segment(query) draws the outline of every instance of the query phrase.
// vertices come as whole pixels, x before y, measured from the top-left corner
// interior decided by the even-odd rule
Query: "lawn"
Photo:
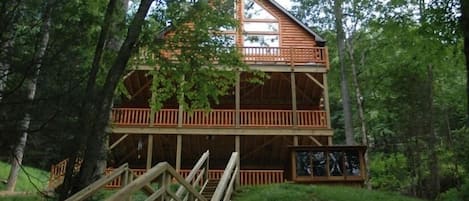
[[[326,186],[310,185],[288,184],[276,184],[274,185],[269,185],[253,187],[242,187],[234,197],[234,201],[281,201],[285,200],[306,201],[367,201],[365,200],[374,201],[423,201],[421,200],[407,197],[394,193],[378,191],[370,191],[365,189],[339,186]]]
[[[24,167],[24,171],[20,170],[16,187],[15,191],[22,192],[37,192],[36,187],[41,190],[43,190],[47,187],[49,176],[49,172],[34,168],[28,167]],[[2,181],[0,184],[0,191],[5,190],[6,186],[5,182],[8,177],[10,169],[10,165],[6,162],[0,161],[0,180]],[[29,175],[29,179],[28,176],[26,176]]]

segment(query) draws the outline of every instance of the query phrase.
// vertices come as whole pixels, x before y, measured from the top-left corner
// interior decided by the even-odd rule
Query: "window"
[[[279,47],[279,36],[277,35],[245,35],[244,38],[244,46],[247,47]]]
[[[244,18],[247,19],[271,19],[275,20],[275,17],[259,5],[253,0],[244,0]]]
[[[280,47],[279,24],[277,19],[270,13],[268,11],[253,0],[244,0],[244,9],[243,36],[243,47]]]
[[[279,24],[275,22],[276,23],[272,23],[268,22],[267,23],[263,22],[245,22],[243,25],[244,31],[247,32],[272,32],[272,34],[278,34],[279,30]]]
[[[360,160],[360,152],[356,150],[348,150],[344,151],[338,150],[323,151],[305,150],[296,151],[296,176],[320,177],[327,176],[331,177],[356,176],[362,176],[361,171]]]

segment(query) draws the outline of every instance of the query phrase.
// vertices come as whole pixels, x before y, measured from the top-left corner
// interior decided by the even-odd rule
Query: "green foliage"
[[[369,200],[392,201],[418,201],[419,199],[410,198],[399,195],[395,193],[376,191],[371,191],[358,188],[339,186],[322,186],[310,185],[288,184],[277,184],[273,185],[269,185],[252,187],[242,187],[239,192],[235,194],[234,199],[236,201],[274,201],[287,200],[310,201],[358,201]]]
[[[388,154],[379,153],[371,155],[372,160],[371,162],[371,180],[373,188],[388,191],[393,191],[402,192],[406,187],[410,185],[410,176],[407,170],[407,158],[403,154],[399,153],[393,154]]]
[[[241,61],[241,55],[231,43],[229,37],[220,33],[220,29],[228,29],[237,25],[230,10],[220,1],[212,1],[214,6],[210,6],[204,1],[199,1],[193,4],[185,2],[173,3],[169,4],[164,16],[153,14],[155,24],[149,27],[152,31],[156,27],[161,27],[160,17],[169,21],[171,25],[162,31],[162,38],[153,38],[145,36],[143,38],[153,40],[152,45],[144,48],[157,56],[148,60],[151,64],[158,66],[158,70],[151,72],[153,85],[151,86],[152,96],[149,102],[153,110],[159,110],[165,101],[173,97],[187,110],[198,109],[208,109],[214,104],[218,104],[218,97],[227,94],[234,84],[236,71],[241,70],[246,70],[247,66]]]
[[[469,182],[467,179],[466,182],[459,188],[452,188],[447,191],[442,193],[437,199],[437,201],[464,201],[469,200]]]

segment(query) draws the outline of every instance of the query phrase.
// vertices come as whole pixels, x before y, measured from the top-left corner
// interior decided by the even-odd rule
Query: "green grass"
[[[26,173],[21,169],[20,170],[16,186],[15,191],[20,192],[35,192],[37,191],[34,185],[36,185],[40,190],[44,190],[47,186],[49,177],[49,172],[34,168],[28,167],[23,167],[30,176],[32,183],[31,183],[28,178]],[[0,180],[2,181],[6,181],[8,177],[10,169],[10,164],[0,161]],[[0,184],[0,191],[5,190],[6,186],[7,185],[2,182]]]
[[[351,187],[335,186],[300,185],[298,184],[277,184],[273,185],[269,185],[253,187],[243,187],[234,197],[234,201],[281,201],[285,200],[306,201],[381,201],[423,201],[418,199],[406,197],[395,193],[376,191],[369,191],[365,189],[355,188]]]

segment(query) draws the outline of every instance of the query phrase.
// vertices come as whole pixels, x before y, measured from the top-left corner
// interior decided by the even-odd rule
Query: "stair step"
[[[205,187],[204,191],[202,193],[203,196],[209,200],[211,199],[218,185],[219,181],[218,179],[216,180],[209,180],[206,186]]]

